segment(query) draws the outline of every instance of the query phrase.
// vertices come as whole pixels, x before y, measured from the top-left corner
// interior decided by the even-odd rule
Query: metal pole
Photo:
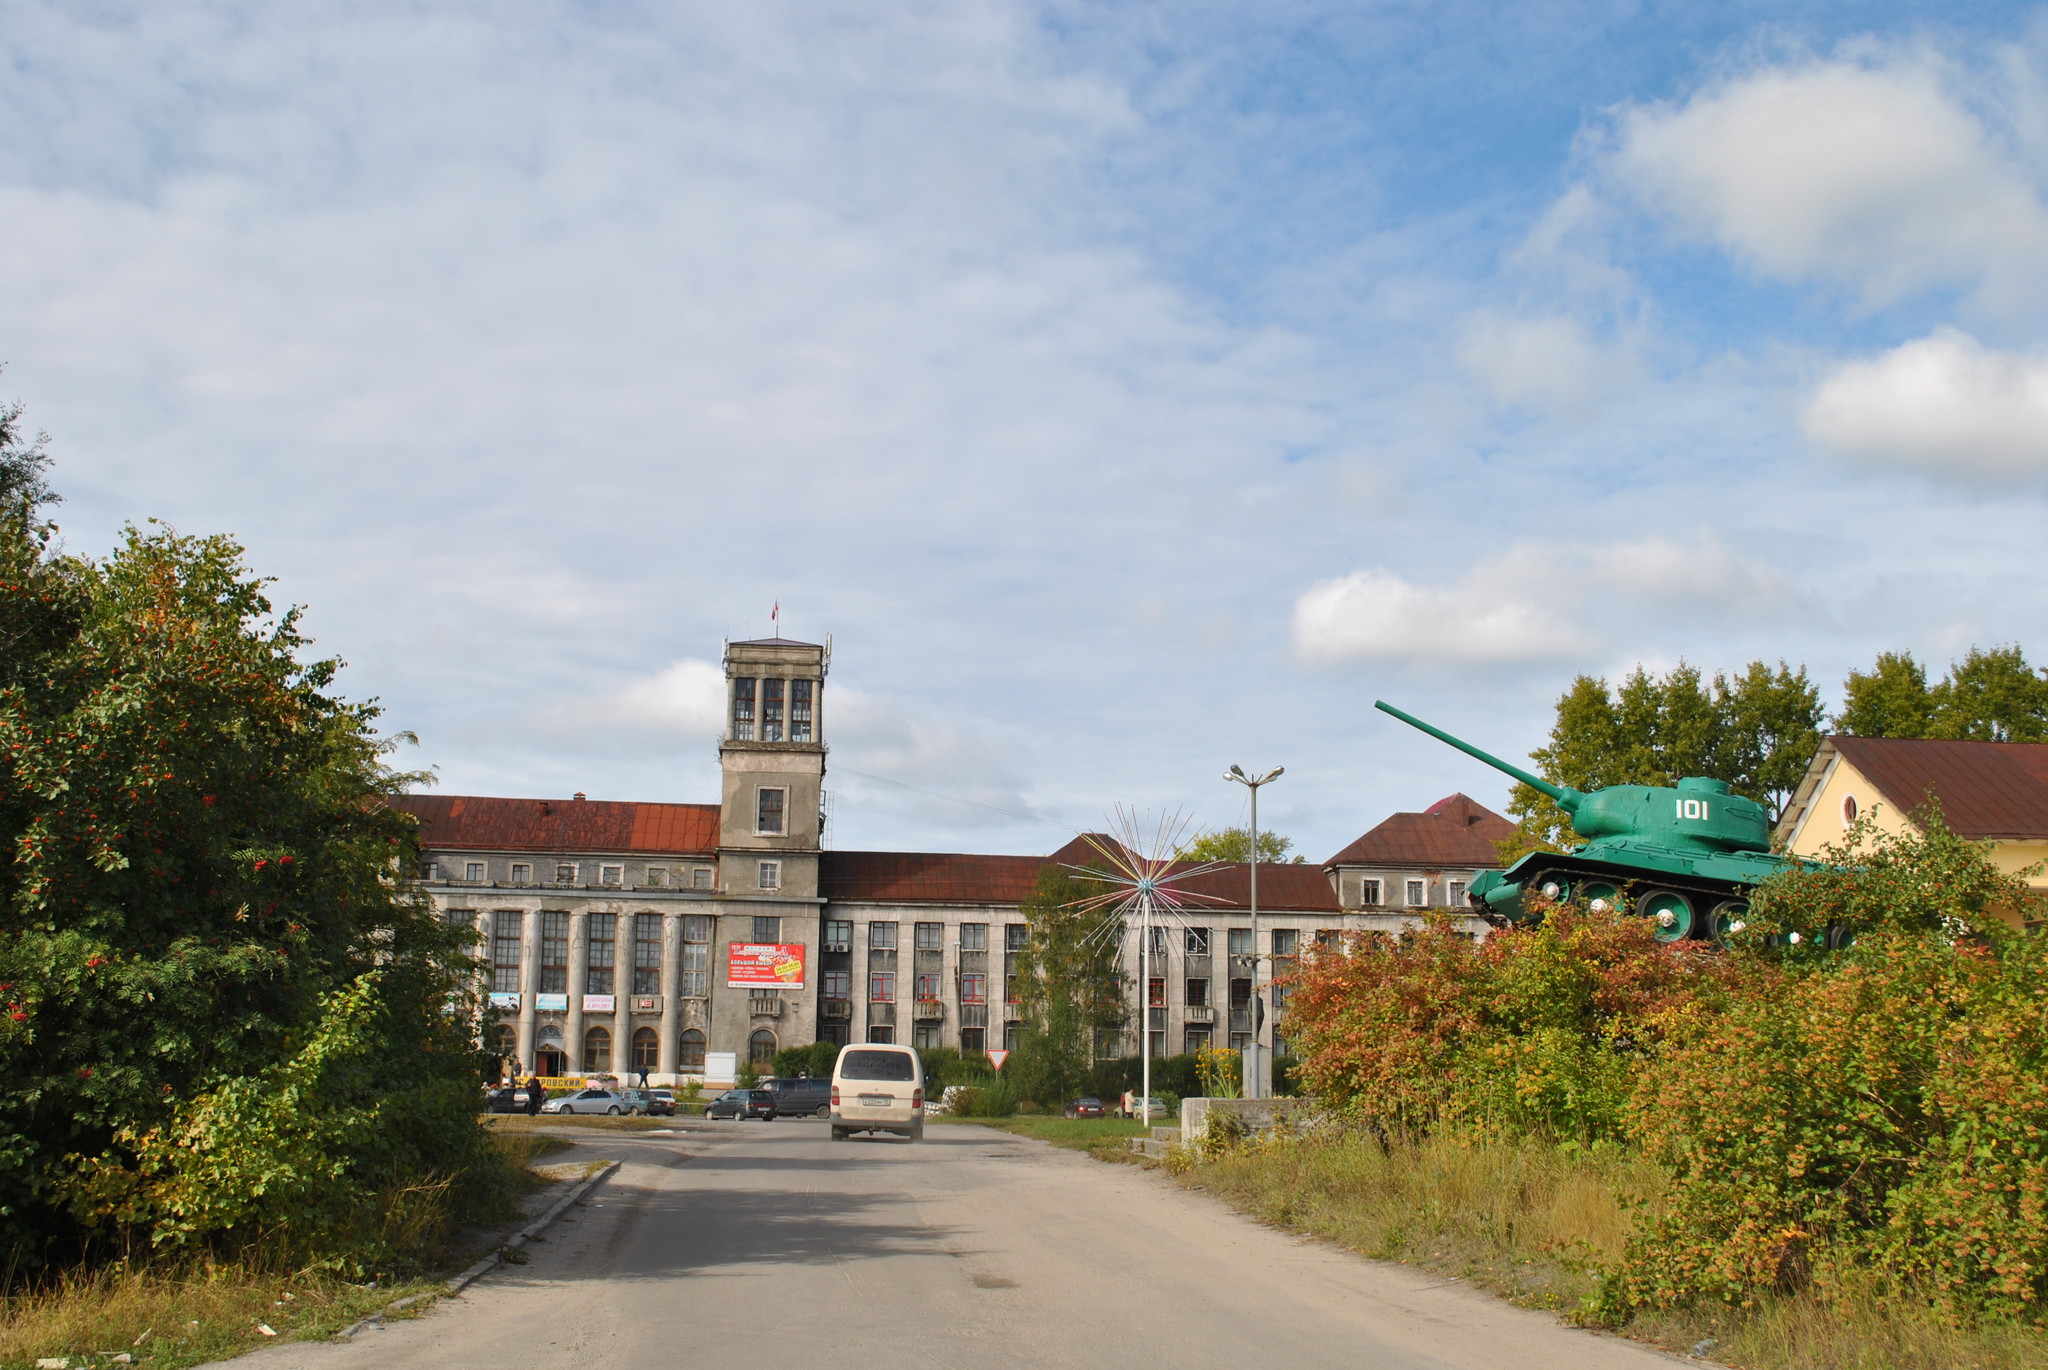
[[[1141,1005],[1140,1051],[1141,1059],[1141,1090],[1139,1110],[1145,1127],[1150,1128],[1150,1055],[1149,952],[1151,924],[1151,902],[1148,895],[1141,903],[1140,952],[1139,958],[1140,974],[1139,996]]]
[[[1251,1046],[1245,1093],[1247,1098],[1263,1098],[1271,1091],[1264,1065],[1263,1028],[1261,1008],[1263,1002],[1260,992],[1260,952],[1257,893],[1258,837],[1257,802],[1259,783],[1250,784],[1250,922],[1252,946]]]

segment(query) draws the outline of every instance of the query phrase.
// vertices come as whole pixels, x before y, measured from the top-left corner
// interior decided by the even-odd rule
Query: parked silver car
[[[543,1103],[541,1112],[553,1114],[578,1114],[637,1115],[642,1111],[637,1101],[620,1091],[600,1088],[586,1088]]]

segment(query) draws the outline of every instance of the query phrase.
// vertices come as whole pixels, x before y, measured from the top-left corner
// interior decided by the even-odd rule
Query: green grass
[[[1134,1159],[1124,1144],[1127,1138],[1147,1135],[1148,1128],[1140,1121],[1115,1119],[1068,1119],[1060,1117],[1023,1115],[1004,1118],[956,1118],[942,1115],[928,1120],[933,1125],[944,1124],[983,1126],[1017,1135],[1031,1137],[1065,1148],[1085,1151],[1102,1159],[1115,1160]]]
[[[1635,1221],[1657,1212],[1664,1185],[1662,1173],[1621,1150],[1567,1151],[1541,1143],[1438,1139],[1383,1147],[1365,1139],[1269,1144],[1174,1168],[1179,1182],[1214,1194],[1267,1222],[1333,1241],[1369,1257],[1394,1260],[1468,1280],[1520,1304],[1572,1314],[1598,1285],[1600,1267],[1617,1259]],[[2048,1332],[2015,1326],[1954,1328],[1876,1297],[1829,1300],[1806,1294],[1768,1297],[1747,1310],[1695,1309],[1638,1317],[1624,1333],[1682,1353],[1711,1338],[1710,1359],[1750,1370],[2016,1370],[2048,1366]]]

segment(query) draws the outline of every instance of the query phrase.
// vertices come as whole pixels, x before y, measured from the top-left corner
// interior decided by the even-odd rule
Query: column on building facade
[[[614,1005],[612,1024],[612,1068],[622,1081],[631,1078],[627,1073],[631,1066],[631,1042],[633,1027],[632,1006],[633,916],[632,912],[620,912],[615,920],[611,991]]]
[[[569,946],[566,989],[568,994],[565,1033],[565,1051],[568,1071],[573,1074],[584,1074],[590,1066],[585,1057],[584,1033],[585,1029],[582,1002],[588,965],[587,910],[572,910],[569,922]]]
[[[517,1031],[517,1051],[524,1070],[530,1074],[537,1073],[538,1062],[536,1045],[537,1013],[536,1001],[539,967],[540,916],[529,909],[521,917],[520,1003]]]
[[[676,1074],[680,1030],[681,914],[673,911],[663,911],[660,980],[662,992],[657,1071],[672,1080]]]

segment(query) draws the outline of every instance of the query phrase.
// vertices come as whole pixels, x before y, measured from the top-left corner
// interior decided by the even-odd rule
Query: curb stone
[[[441,1290],[402,1298],[334,1334],[336,1340],[350,1340],[365,1330],[382,1325],[387,1315],[429,1297],[459,1295],[476,1281],[502,1264],[506,1252],[519,1249],[538,1236],[571,1206],[579,1202],[595,1187],[615,1173],[621,1163],[613,1160],[575,1184],[545,1211],[487,1256],[445,1281]]]

